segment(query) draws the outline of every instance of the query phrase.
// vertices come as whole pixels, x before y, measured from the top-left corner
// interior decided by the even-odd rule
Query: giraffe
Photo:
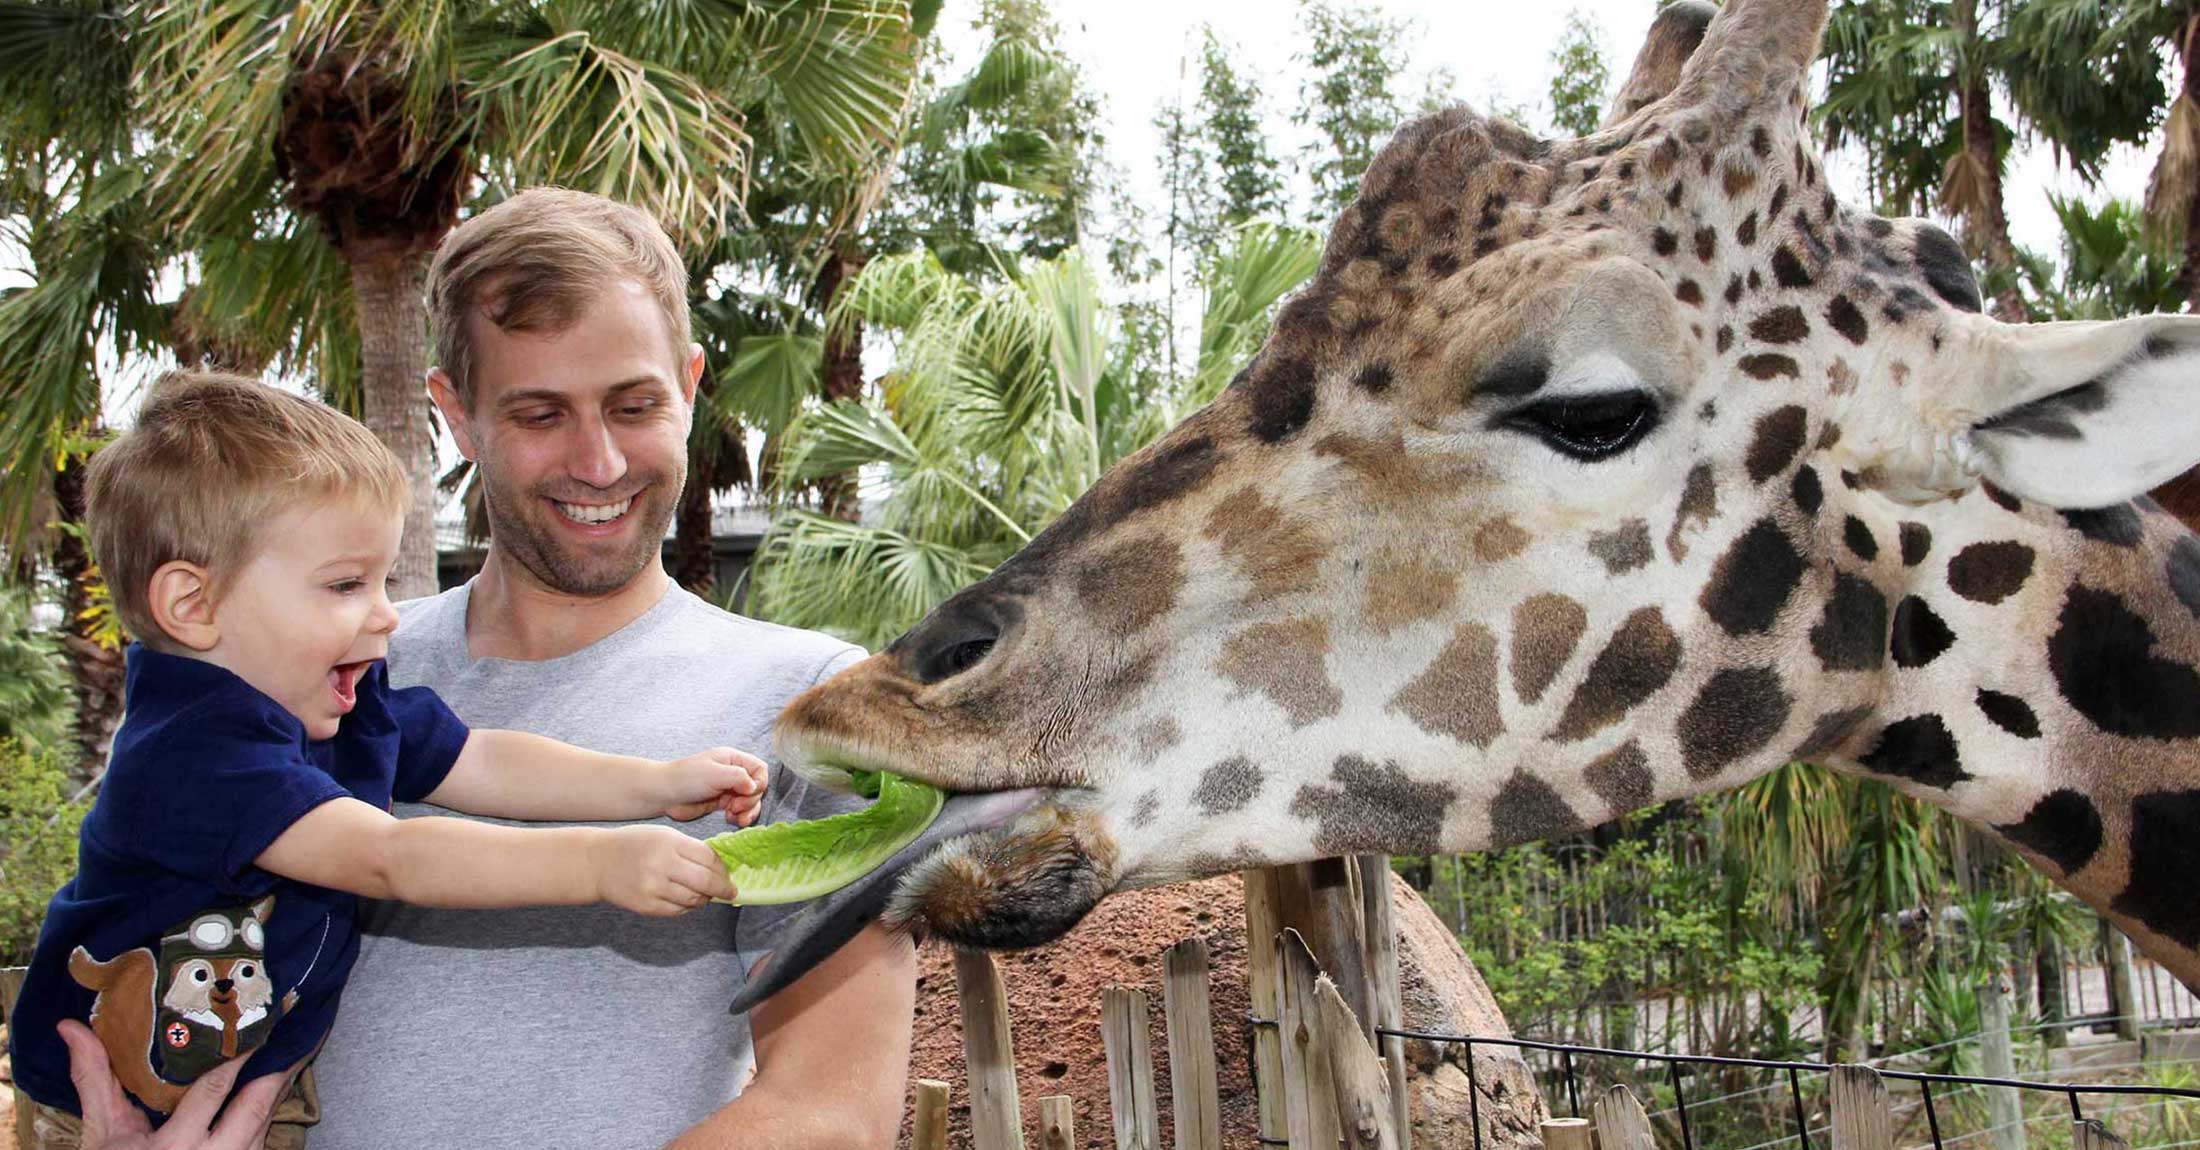
[[[879,653],[790,703],[776,729],[783,762],[828,783],[849,766],[891,769],[996,803],[975,834],[924,844],[858,895],[811,914],[817,942],[874,913],[977,947],[1019,947],[1056,938],[1111,889],[1348,853],[1477,851],[1572,832],[1658,802],[1732,787],[1796,758],[1892,784],[1999,836],[2195,988],[2200,976],[2200,539],[2139,495],[2200,460],[2200,412],[2186,382],[2200,369],[2200,318],[2010,326],[1986,317],[1963,251],[1928,221],[1880,219],[1839,203],[1802,128],[1807,73],[1826,17],[1824,0],[1733,0],[1721,10],[1683,3],[1661,16],[1607,124],[1581,140],[1548,141],[1459,107],[1406,124],[1381,152],[1330,233],[1317,276],[1281,308],[1264,347],[1222,396],[1110,472],[1026,548]]]

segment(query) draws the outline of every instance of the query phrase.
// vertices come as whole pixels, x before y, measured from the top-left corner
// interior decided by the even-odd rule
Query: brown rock
[[[1037,1147],[1037,1098],[1062,1093],[1074,1099],[1078,1147],[1102,1150],[1113,1145],[1106,1068],[1099,1027],[1101,990],[1110,984],[1144,988],[1151,1002],[1150,1032],[1164,1143],[1175,1145],[1161,986],[1166,948],[1190,936],[1207,940],[1213,969],[1211,989],[1225,1145],[1233,1150],[1259,1150],[1249,1054],[1243,891],[1239,877],[1232,875],[1173,886],[1121,893],[1105,899],[1075,931],[1048,947],[996,956],[1009,997],[1027,1145]],[[1408,1029],[1509,1037],[1511,1033],[1481,978],[1449,931],[1410,887],[1394,877],[1405,1017]],[[969,1147],[969,1102],[951,957],[935,944],[922,952],[912,1076],[943,1080],[951,1084],[949,1146]],[[1413,1042],[1408,1047],[1416,1150],[1473,1147],[1463,1056],[1459,1045]],[[1545,1111],[1525,1063],[1509,1049],[1482,1047],[1474,1053],[1486,1150],[1526,1150]]]

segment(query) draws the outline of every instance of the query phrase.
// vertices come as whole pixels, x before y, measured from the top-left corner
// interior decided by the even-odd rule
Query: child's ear
[[[433,402],[441,414],[463,456],[469,460],[479,460],[471,428],[471,413],[458,391],[454,382],[441,367],[429,369],[426,378],[426,384]]]
[[[219,630],[215,623],[215,606],[211,592],[211,581],[205,569],[188,561],[176,560],[160,566],[150,580],[150,609],[155,623],[170,639],[192,650],[203,652],[209,650],[219,641]]]

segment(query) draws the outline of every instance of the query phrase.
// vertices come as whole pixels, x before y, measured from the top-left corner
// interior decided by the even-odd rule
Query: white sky
[[[1292,58],[1299,50],[1298,5],[1292,0],[1053,0],[1067,47],[1103,100],[1110,156],[1125,172],[1139,201],[1165,205],[1154,113],[1182,91],[1188,103],[1196,88],[1196,59],[1203,24],[1212,26],[1235,47],[1237,60],[1264,81],[1270,118],[1278,125],[1280,152],[1293,151],[1299,141],[1287,119],[1305,69]],[[1453,73],[1455,97],[1484,110],[1494,102],[1532,107],[1540,121],[1528,126],[1547,132],[1550,57],[1570,10],[1581,10],[1602,28],[1615,87],[1623,78],[1657,8],[1655,0],[1367,0],[1377,10],[1412,22],[1409,94],[1420,91],[1419,77],[1438,67]],[[2050,191],[2096,200],[2109,192],[2132,200],[2143,196],[2155,149],[2122,148],[2106,167],[2100,191],[2089,190],[2072,174],[2057,171],[2044,146],[2015,155],[2004,180],[2006,208],[2016,242],[2050,253],[2060,232],[2047,198]],[[948,0],[940,19],[951,48],[970,60],[979,41],[967,29],[979,10],[977,0]],[[1861,157],[1835,155],[1828,160],[1836,188],[1851,205],[1863,206]]]

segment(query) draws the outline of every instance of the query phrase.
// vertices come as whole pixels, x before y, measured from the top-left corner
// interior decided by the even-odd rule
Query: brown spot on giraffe
[[[1673,525],[1666,538],[1666,550],[1676,563],[1685,560],[1689,550],[1686,536],[1693,530],[1711,524],[1718,516],[1717,488],[1711,463],[1701,462],[1692,467],[1686,478]]]
[[[1114,545],[1080,568],[1077,579],[1078,597],[1096,623],[1116,635],[1132,635],[1143,630],[1170,610],[1185,579],[1182,552],[1174,542],[1160,536],[1142,536]]]
[[[1553,592],[1532,596],[1514,609],[1511,669],[1515,691],[1524,702],[1537,703],[1571,656],[1587,627],[1587,611],[1575,600]]]
[[[1390,709],[1406,715],[1424,730],[1445,735],[1475,747],[1486,746],[1505,730],[1496,693],[1499,670],[1496,638],[1489,629],[1475,622],[1462,623],[1433,662],[1390,701]]]
[[[1366,616],[1378,634],[1386,635],[1404,626],[1439,615],[1455,601],[1458,585],[1458,574],[1426,557],[1417,555],[1399,557],[1386,555],[1371,562],[1366,591]]]
[[[1666,686],[1681,663],[1682,645],[1658,608],[1646,606],[1630,614],[1590,665],[1589,671],[1571,699],[1550,738],[1562,742],[1579,741],[1621,720],[1628,712]]]
[[[1630,740],[1591,762],[1585,772],[1585,780],[1593,792],[1606,802],[1608,817],[1616,818],[1649,805],[1654,797],[1655,778],[1637,741]]]
[[[1474,537],[1474,549],[1477,557],[1485,562],[1496,562],[1511,558],[1521,553],[1531,540],[1530,535],[1506,516],[1484,522],[1477,530]]]
[[[1217,671],[1241,688],[1266,695],[1286,712],[1294,728],[1337,714],[1342,704],[1342,694],[1329,677],[1325,661],[1330,648],[1329,623],[1325,618],[1303,618],[1284,621],[1253,624],[1224,642]]]
[[[1206,520],[1205,530],[1236,563],[1252,584],[1248,591],[1249,599],[1264,600],[1308,589],[1314,581],[1318,565],[1327,548],[1307,520],[1289,515],[1250,486],[1236,490],[1217,504]]]

